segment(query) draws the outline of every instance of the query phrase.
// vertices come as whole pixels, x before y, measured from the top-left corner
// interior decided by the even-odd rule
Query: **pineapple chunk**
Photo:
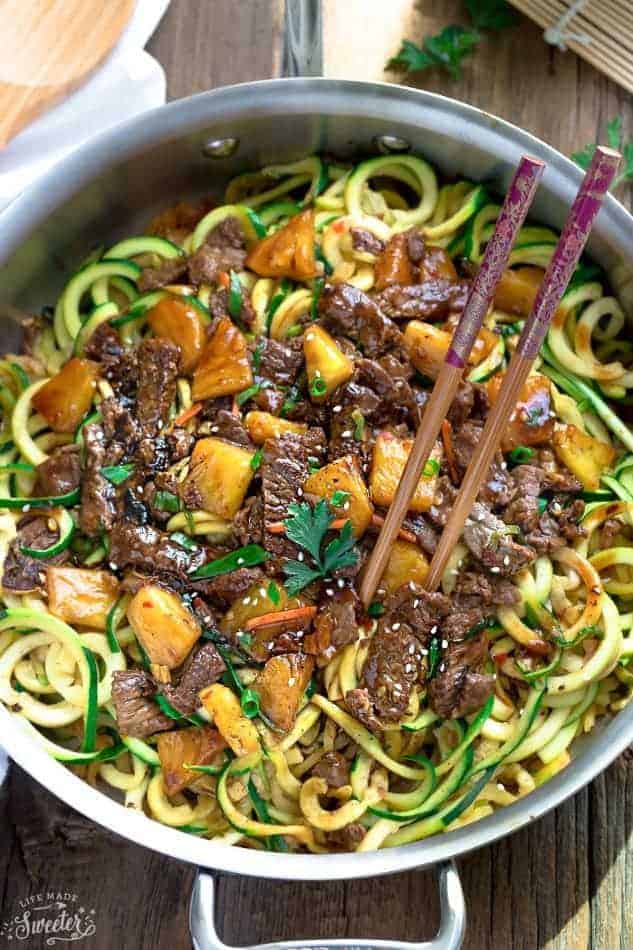
[[[401,439],[388,432],[381,432],[377,437],[374,448],[370,478],[370,495],[375,504],[382,507],[388,507],[393,499],[413,444],[413,439]],[[422,474],[410,505],[410,510],[419,512],[428,510],[432,506],[436,489],[438,477],[437,472],[427,475]],[[436,442],[430,458],[439,465],[441,454],[441,446]]]
[[[98,368],[94,362],[85,359],[73,358],[54,376],[32,396],[32,405],[45,418],[49,425],[56,433],[73,433],[91,406],[96,387]]]
[[[528,377],[521,391],[519,399],[513,409],[501,440],[501,448],[503,452],[509,452],[518,445],[532,446],[550,443],[554,432],[554,418],[550,415],[551,407],[551,384],[548,378],[536,373]],[[496,402],[505,374],[496,374],[485,385],[492,406]]]
[[[345,382],[353,375],[354,369],[353,361],[341,351],[334,339],[321,327],[314,325],[309,328],[304,337],[304,350],[310,395],[313,402],[323,402],[340,385]],[[316,394],[312,391],[316,385],[320,385],[323,391]],[[315,383],[320,379],[322,383]]]
[[[212,762],[218,753],[227,746],[218,730],[209,726],[193,726],[160,734],[157,738],[156,746],[162,769],[164,785],[169,797],[177,794],[193,782],[200,778],[201,774],[185,767],[187,765],[206,765]]]
[[[357,461],[351,455],[339,458],[316,471],[304,482],[304,491],[329,500],[336,491],[345,491],[349,496],[340,507],[334,508],[337,517],[347,518],[351,521],[354,535],[359,538],[370,524],[373,511],[373,507]]]
[[[264,662],[270,656],[270,650],[268,645],[286,632],[294,639],[292,635],[297,629],[297,624],[280,623],[266,626],[250,631],[246,631],[247,620],[267,614],[305,606],[306,601],[299,597],[289,598],[285,588],[280,584],[275,584],[276,593],[275,602],[270,597],[268,582],[254,582],[243,596],[234,601],[220,622],[219,631],[259,662]]]
[[[252,722],[243,715],[240,702],[231,689],[219,683],[215,683],[200,692],[199,697],[204,707],[213,718],[214,723],[222,736],[235,755],[239,757],[259,751],[261,747],[257,730]]]
[[[266,440],[289,432],[303,435],[307,430],[307,424],[294,422],[278,417],[266,412],[253,410],[246,414],[244,421],[250,437],[255,444],[263,445]]]
[[[300,704],[310,680],[314,666],[314,658],[301,654],[293,653],[270,658],[257,676],[252,687],[259,695],[261,710],[273,724],[286,733],[293,727]]]
[[[50,612],[62,620],[72,625],[87,626],[94,630],[105,630],[107,615],[117,600],[119,585],[118,580],[111,574],[105,571],[67,567],[49,566],[46,572],[47,578],[48,604]]]
[[[413,320],[408,323],[404,333],[404,341],[412,363],[419,372],[433,379],[437,378],[444,362],[451,340],[451,334],[433,325]]]
[[[259,275],[265,277],[288,277],[295,280],[301,281],[315,277],[318,273],[314,250],[314,210],[307,209],[292,217],[287,224],[272,234],[256,242],[251,249],[246,260],[246,266]]]
[[[376,260],[375,269],[375,281],[374,288],[379,291],[393,284],[409,285],[414,283],[414,278],[412,266],[408,251],[408,235],[404,232],[399,232],[392,236]]]
[[[183,662],[201,635],[200,624],[176,594],[153,585],[141,588],[134,596],[127,607],[127,616],[137,637],[152,663],[174,669]]]
[[[553,448],[557,457],[580,481],[586,490],[595,490],[599,488],[601,475],[612,466],[617,454],[613,447],[593,437],[570,424],[557,424],[553,438]]]
[[[245,337],[228,317],[222,317],[218,322],[215,329],[203,350],[193,375],[192,390],[192,397],[195,402],[209,398],[238,393],[252,385],[253,379]]]
[[[379,588],[385,590],[387,594],[391,594],[405,584],[411,581],[423,586],[429,567],[429,562],[424,554],[416,544],[401,540],[396,540],[393,544],[387,565],[380,581]]]
[[[495,307],[506,313],[526,317],[530,314],[538,290],[544,275],[544,270],[538,267],[528,266],[510,270],[505,270],[495,290],[494,303]]]
[[[241,507],[251,480],[254,474],[251,463],[254,453],[241,447],[214,437],[197,440],[192,454],[189,473],[183,487],[183,497],[190,508],[201,508],[226,520],[231,520]]]
[[[180,363],[181,371],[186,374],[190,373],[198,362],[203,349],[205,338],[205,322],[197,309],[183,300],[179,300],[172,297],[166,297],[159,301],[149,312],[147,318],[150,327],[156,336],[167,338],[180,347]]]

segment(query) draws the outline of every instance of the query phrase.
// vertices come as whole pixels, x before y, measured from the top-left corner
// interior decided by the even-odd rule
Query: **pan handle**
[[[317,77],[323,75],[322,8],[321,0],[285,0],[285,6],[283,30],[283,44],[281,70],[281,75],[285,77]]]
[[[437,870],[440,895],[441,920],[438,932],[431,941],[415,942],[347,938],[343,939],[324,939],[290,940],[249,946],[238,950],[329,950],[333,948],[366,948],[370,950],[459,950],[463,941],[466,916],[463,892],[455,862],[451,861],[437,865]],[[216,929],[215,891],[216,879],[212,872],[199,869],[192,893],[189,921],[194,950],[237,950],[223,942]]]

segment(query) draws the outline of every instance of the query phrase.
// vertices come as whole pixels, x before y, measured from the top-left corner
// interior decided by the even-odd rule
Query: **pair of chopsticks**
[[[449,558],[484,480],[524,384],[589,236],[592,225],[615,174],[621,157],[617,151],[604,147],[598,147],[582,182],[504,378],[498,397],[485,423],[481,439],[474,451],[450,515],[436,548],[424,585],[430,592],[438,589]],[[393,501],[363,575],[360,591],[365,608],[372,601],[423,469],[456,393],[471,350],[493,298],[496,287],[507,265],[512,247],[529,209],[545,167],[543,162],[524,155],[515,173],[478,273],[473,282],[467,302],[426,408]]]

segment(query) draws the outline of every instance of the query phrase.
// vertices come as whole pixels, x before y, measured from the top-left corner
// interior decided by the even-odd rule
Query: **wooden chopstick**
[[[481,438],[475,449],[456,499],[435,551],[424,586],[431,591],[438,588],[448,561],[485,478],[517,400],[546,334],[553,316],[572,275],[589,235],[594,220],[615,174],[621,157],[617,151],[598,146],[585,176],[560,237],[502,384],[497,400],[486,421]]]
[[[453,335],[452,341],[426,407],[409,457],[383,525],[361,579],[360,596],[366,608],[372,601],[419,480],[422,471],[455,395],[471,350],[493,298],[496,287],[507,264],[513,244],[526,216],[545,166],[540,160],[527,156],[523,156],[512,179],[492,236],[487,245],[481,266],[472,284],[464,310]]]

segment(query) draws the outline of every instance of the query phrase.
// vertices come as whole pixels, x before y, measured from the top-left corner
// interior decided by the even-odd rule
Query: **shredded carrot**
[[[224,288],[228,288],[230,284],[230,277],[227,271],[221,271],[218,275],[218,284]]]
[[[285,522],[273,522],[266,525],[266,530],[272,534],[283,534],[286,530]],[[343,528],[349,519],[347,518],[342,518],[338,519],[335,519],[330,526],[330,530],[339,530]]]
[[[313,618],[316,614],[317,610],[316,606],[306,606],[292,609],[272,612],[255,617],[250,618],[245,625],[246,629],[251,630],[280,623],[298,620],[307,620]]]
[[[450,421],[446,419],[442,422],[441,433],[451,480],[454,484],[458,483],[459,479],[452,437],[452,427]]]
[[[233,416],[238,417],[240,416],[240,410],[239,405],[235,396],[234,396],[232,401],[231,412]]]
[[[177,426],[181,426],[194,417],[200,412],[203,407],[202,403],[195,403],[190,407],[184,411],[173,420],[173,425]]]
[[[400,539],[413,544],[417,544],[417,538],[413,533],[403,528],[400,528],[397,535]],[[384,524],[385,520],[381,515],[373,514],[371,520],[372,524],[381,528]]]
[[[339,530],[343,528],[349,519],[347,518],[340,518],[334,520],[330,526],[330,529]]]

